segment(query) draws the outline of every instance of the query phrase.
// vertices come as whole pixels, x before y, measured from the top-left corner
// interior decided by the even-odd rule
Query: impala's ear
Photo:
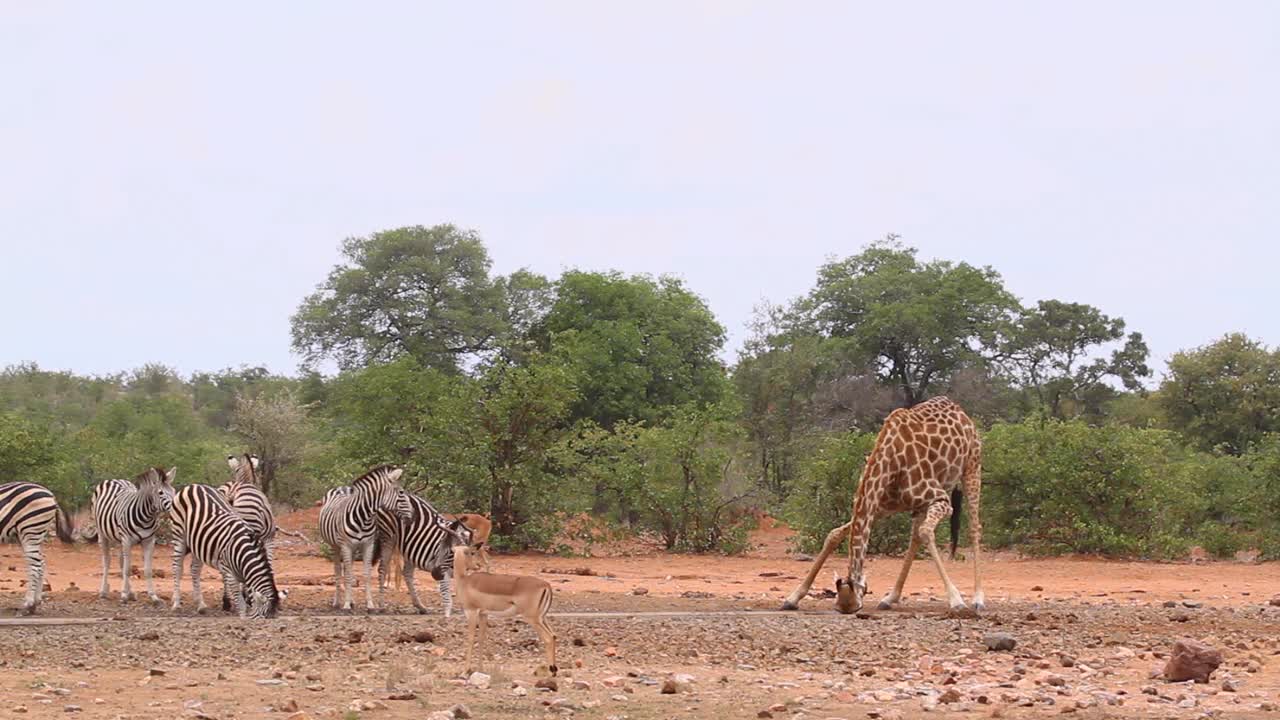
[[[837,590],[841,587],[843,580],[837,573],[833,571],[833,577],[835,586]]]

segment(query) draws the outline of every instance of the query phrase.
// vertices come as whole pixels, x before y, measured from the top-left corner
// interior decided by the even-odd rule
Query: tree
[[[1088,395],[1096,395],[1105,378],[1115,378],[1130,392],[1142,389],[1140,379],[1152,375],[1147,363],[1148,349],[1140,333],[1130,333],[1126,339],[1124,319],[1108,317],[1092,305],[1046,300],[1022,311],[1004,344],[1003,359],[1023,386],[1032,393],[1053,418],[1063,419],[1082,414]],[[1126,342],[1107,358],[1095,357],[1099,347],[1122,340]]]
[[[1167,374],[1160,387],[1159,401],[1169,423],[1192,443],[1205,448],[1221,447],[1234,454],[1241,454],[1267,433],[1280,431],[1280,354],[1240,333],[1234,333],[1203,347],[1175,353],[1169,361]]]
[[[882,380],[899,388],[908,407],[927,398],[956,369],[994,351],[998,330],[1019,307],[1015,298],[1006,291],[998,273],[989,267],[981,268],[945,261],[919,262],[914,248],[902,246],[893,235],[852,257],[826,263],[820,268],[816,286],[795,307],[793,327],[842,341],[853,365],[870,364]]]
[[[292,391],[244,393],[237,396],[231,422],[231,429],[247,442],[249,451],[257,454],[261,462],[259,476],[263,492],[270,497],[279,477],[299,461],[306,439],[308,423],[306,410]]]
[[[555,302],[532,332],[543,352],[562,358],[575,370],[580,396],[573,408],[573,419],[589,418],[606,429],[623,420],[657,421],[668,415],[672,408],[688,403],[715,404],[725,391],[725,370],[717,355],[725,340],[724,330],[703,300],[688,290],[679,279],[572,271],[564,273],[555,285]]]
[[[479,235],[446,224],[432,227],[412,226],[349,239],[343,243],[344,264],[336,266],[316,292],[306,298],[292,318],[293,346],[308,365],[328,357],[344,370],[409,355],[426,366],[455,371],[464,358],[489,350],[503,330],[504,301],[502,288],[489,276],[491,261]]]

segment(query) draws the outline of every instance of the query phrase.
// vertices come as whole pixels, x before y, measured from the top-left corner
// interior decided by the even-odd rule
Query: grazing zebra
[[[190,485],[178,491],[172,506],[174,592],[172,609],[177,610],[181,604],[180,589],[183,559],[188,552],[192,553],[191,568],[193,598],[199,614],[207,609],[200,588],[201,571],[205,563],[213,565],[223,577],[224,596],[233,598],[238,616],[259,618],[276,616],[282,594],[277,588],[272,567],[263,544],[215,488],[204,485]]]
[[[45,567],[42,548],[51,527],[55,529],[58,537],[63,543],[72,543],[73,524],[57,502],[52,492],[43,486],[28,482],[12,482],[0,484],[0,541],[17,541],[22,546],[28,569],[28,588],[22,609],[25,614],[33,614],[43,600],[44,575]]]
[[[110,545],[117,542],[121,549],[121,572],[123,580],[121,602],[133,601],[136,597],[130,586],[131,547],[135,544],[141,544],[143,551],[145,580],[149,597],[154,603],[161,600],[155,591],[152,574],[152,558],[159,521],[171,508],[175,491],[172,484],[177,467],[166,470],[154,466],[136,477],[134,482],[118,479],[104,481],[96,486],[92,495],[91,506],[95,529],[91,534],[86,532],[83,538],[89,542],[98,541],[102,554],[102,577],[99,594],[102,599],[109,596]]]
[[[222,495],[264,546],[270,561],[274,564],[274,539],[276,532],[275,520],[270,502],[259,486],[256,471],[259,465],[257,455],[245,454],[243,460],[233,455],[228,456],[228,465],[236,472],[232,480],[218,488]],[[223,611],[231,608],[229,596],[223,595]]]
[[[397,554],[403,556],[403,574],[414,606],[419,613],[427,612],[417,593],[414,577],[415,569],[427,570],[436,581],[443,602],[445,617],[451,616],[453,603],[452,578],[454,557],[453,546],[457,544],[471,545],[473,531],[458,519],[448,520],[424,499],[412,494],[407,494],[413,515],[404,522],[393,513],[382,511],[378,513],[378,542],[381,552],[375,552],[375,562],[379,563],[379,591],[378,604],[382,606],[388,573],[396,570],[393,566]]]
[[[335,488],[326,493],[319,517],[320,537],[333,548],[335,583],[334,607],[350,611],[352,604],[352,561],[354,548],[359,547],[363,558],[367,610],[376,609],[370,584],[372,560],[378,533],[376,516],[379,510],[393,513],[406,522],[411,519],[412,511],[407,493],[401,488],[398,482],[403,470],[390,465],[385,465],[374,468],[352,482],[352,486]]]

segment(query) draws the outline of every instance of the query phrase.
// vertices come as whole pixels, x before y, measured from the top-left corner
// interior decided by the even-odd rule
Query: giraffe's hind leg
[[[919,531],[924,518],[922,514],[913,515],[910,541],[899,576],[892,590],[880,601],[878,608],[882,610],[889,609],[900,602],[903,589],[919,547],[920,541]]]
[[[938,523],[948,518],[952,512],[949,499],[943,498],[932,503],[929,507],[923,521],[919,526],[916,535],[918,541],[925,543],[946,589],[949,605],[952,610],[957,610],[965,607],[962,595],[948,576],[938,548],[936,543],[935,530]]]
[[[967,511],[971,535],[972,551],[974,566],[974,586],[973,605],[975,610],[985,610],[985,595],[982,587],[980,565],[982,530],[980,515],[981,477],[981,456],[971,459],[963,480],[967,505]]]

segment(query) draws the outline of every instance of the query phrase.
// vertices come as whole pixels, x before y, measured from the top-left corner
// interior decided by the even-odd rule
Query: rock
[[[1270,606],[1280,607],[1280,596],[1277,596],[1270,599],[1269,602]]]
[[[592,686],[590,682],[585,681],[581,680],[574,680],[571,684],[572,689],[577,690],[590,690]]]
[[[491,676],[481,672],[474,672],[467,678],[467,684],[472,687],[483,690],[489,689],[491,682]]]
[[[1072,655],[1063,654],[1059,656],[1059,661],[1062,667],[1072,667],[1076,665],[1076,660]]]
[[[153,668],[149,669],[149,676],[163,676],[167,673],[165,670],[157,668]]]
[[[298,711],[299,709],[298,703],[294,699],[290,698],[276,706],[276,709],[281,712],[293,713]]]
[[[82,711],[82,707],[78,705],[66,705],[64,708],[64,712],[71,713],[77,713]]]
[[[1172,622],[1184,623],[1189,621],[1190,617],[1187,613],[1178,611],[1180,612],[1175,612],[1170,615],[1169,620]]]
[[[681,593],[681,598],[696,599],[705,599],[714,597],[713,593],[702,591],[695,591],[692,590]]]
[[[983,640],[984,644],[989,651],[1011,651],[1016,647],[1017,641],[1013,636],[1007,633],[999,632],[994,632],[986,634]]]
[[[260,686],[278,686],[286,684],[284,681],[276,678],[272,678],[270,679],[261,679],[256,681],[256,684]]]
[[[773,713],[768,710],[762,710],[757,713],[756,717],[760,719],[770,719],[774,717]]]
[[[1162,603],[1163,608],[1174,608],[1178,606],[1177,601],[1171,600],[1167,600]]]
[[[534,687],[552,692],[557,692],[559,688],[557,679],[553,677],[539,679],[535,684]]]
[[[571,644],[575,647],[583,647],[587,644],[583,639],[579,637],[574,637]]]
[[[407,701],[416,699],[417,697],[416,693],[410,690],[391,692],[387,697],[388,700],[397,701]]]
[[[1225,692],[1233,693],[1238,692],[1242,684],[1242,682],[1233,678],[1228,677],[1223,680],[1220,688]]]
[[[526,687],[518,686],[512,689],[512,694],[517,697],[524,697],[528,695],[528,691]]]
[[[144,641],[155,641],[159,640],[159,634],[154,631],[149,631],[140,635],[138,639]]]
[[[364,631],[360,630],[349,630],[346,640],[349,644],[354,644],[362,642],[364,637]]]
[[[1207,683],[1211,674],[1224,661],[1221,652],[1211,647],[1188,639],[1175,642],[1172,653],[1164,670],[1164,677],[1171,682],[1178,682],[1193,680],[1197,683]]]
[[[455,704],[448,711],[455,720],[468,720],[474,716],[467,706],[462,704]]]
[[[675,674],[663,681],[661,689],[661,694],[666,694],[689,693],[694,691],[693,684],[695,680],[693,676],[686,674]]]
[[[1197,601],[1185,600],[1182,603],[1183,606],[1187,608],[1194,609],[1202,607],[1203,603]]]
[[[611,646],[605,648],[603,652],[606,657],[615,657],[618,653],[617,648]]]
[[[434,711],[426,716],[426,720],[453,720],[453,716],[448,710],[441,710],[439,711]]]
[[[1033,592],[1041,592],[1045,589],[1043,587],[1039,585],[1035,585],[1029,589]]]
[[[28,712],[28,707],[21,705],[17,705],[12,708],[12,712],[19,714],[24,714]],[[11,570],[14,568],[10,568]]]
[[[604,687],[612,688],[621,687],[625,682],[625,678],[618,676],[611,676],[603,679],[601,682]]]
[[[938,699],[939,703],[948,704],[959,702],[962,698],[962,695],[954,688],[948,688]]]
[[[643,596],[648,594],[649,590],[643,587],[637,587],[632,590],[632,594],[638,596]]]

